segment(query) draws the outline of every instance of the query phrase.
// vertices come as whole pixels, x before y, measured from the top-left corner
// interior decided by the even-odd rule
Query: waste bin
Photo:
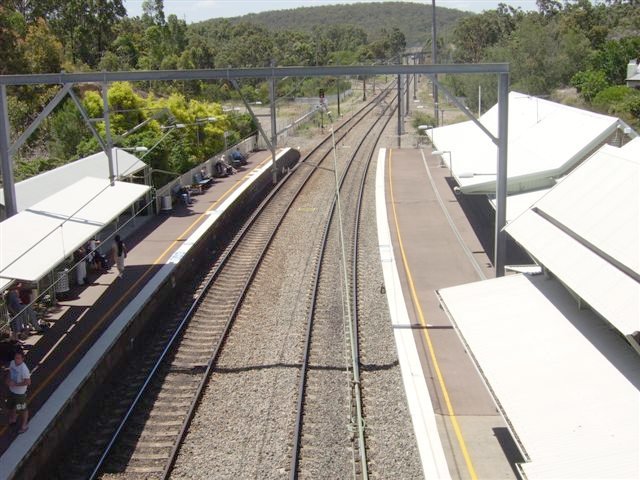
[[[69,286],[68,269],[65,269],[56,273],[56,278],[57,282],[55,287],[56,293],[65,293],[69,292],[70,288]]]
[[[166,195],[161,197],[161,206],[160,210],[163,211],[168,211],[172,210],[172,200],[171,195]]]

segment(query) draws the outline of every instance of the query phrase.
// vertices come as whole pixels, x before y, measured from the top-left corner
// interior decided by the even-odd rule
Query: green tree
[[[52,135],[52,140],[50,146],[50,151],[54,157],[69,160],[77,157],[77,147],[80,140],[91,135],[74,103],[68,99],[63,105],[56,109],[50,120]]]
[[[49,28],[45,20],[39,17],[35,23],[29,26],[24,42],[24,46],[25,58],[29,71],[33,73],[52,73],[60,71],[63,59],[63,46]]]
[[[600,49],[595,52],[590,61],[591,69],[604,72],[608,83],[612,85],[624,84],[626,77],[626,67],[630,59],[637,57],[640,51],[640,36],[634,37],[629,37],[618,40],[608,40]]]
[[[572,85],[576,87],[577,90],[585,100],[590,101],[599,93],[609,85],[606,76],[605,72],[598,70],[587,70],[576,73],[571,80]]]
[[[486,11],[481,14],[462,19],[457,23],[453,32],[454,58],[455,62],[478,63],[482,61],[488,48],[493,46],[506,39],[513,32],[524,17],[523,12],[501,4],[498,9]]]
[[[538,16],[528,16],[520,23],[518,28],[503,45],[490,49],[487,54],[487,60],[509,62],[511,66],[512,78],[512,88],[531,94],[541,94],[548,93],[552,87],[557,84],[556,61],[559,47],[555,33],[542,22]]]
[[[4,75],[9,74],[24,73],[26,68],[26,63],[23,53],[22,40],[26,32],[26,23],[22,14],[6,6],[0,5],[0,74]]]
[[[167,51],[175,55],[179,55],[184,51],[188,44],[186,35],[187,27],[185,20],[179,20],[177,16],[172,14],[168,18],[166,26],[166,35]]]
[[[165,23],[164,4],[163,0],[144,0],[142,3],[142,18],[144,22],[148,25],[154,25],[163,26]]]
[[[548,18],[553,17],[562,11],[562,5],[561,1],[557,0],[536,0],[536,4],[541,15]]]
[[[114,27],[127,14],[121,0],[95,0],[88,2],[81,0],[67,0],[63,2],[57,2],[58,7],[48,14],[47,18],[58,37],[62,39],[66,50],[74,63],[81,62],[94,66],[98,63],[107,48],[115,38]]]

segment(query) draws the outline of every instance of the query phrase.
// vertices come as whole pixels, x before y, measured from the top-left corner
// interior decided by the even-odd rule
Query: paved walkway
[[[483,244],[487,232],[486,219],[478,223],[476,231],[460,205],[469,199],[455,197],[450,186],[448,170],[439,166],[440,158],[429,154],[428,149],[392,149],[387,154],[386,193],[389,225],[403,293],[436,418],[440,435],[452,478],[514,478],[515,474],[508,458],[513,452],[506,425],[450,320],[439,304],[437,289],[477,281],[484,277],[491,278],[495,275]]]
[[[59,302],[46,319],[55,319],[52,327],[42,336],[37,336],[35,341],[28,341],[26,361],[32,373],[32,382],[29,392],[29,410],[32,418],[83,356],[111,323],[170,257],[181,244],[207,217],[207,213],[215,208],[239,186],[251,171],[270,159],[268,152],[257,152],[249,157],[249,164],[232,176],[216,180],[214,184],[200,195],[193,196],[193,204],[189,207],[179,204],[174,206],[173,210],[155,217],[125,240],[129,250],[126,269],[123,279],[118,279],[115,266],[104,274],[90,273],[87,285],[74,287],[67,299]],[[7,412],[4,408],[0,430],[0,454],[4,453],[17,435],[17,427],[7,426]]]

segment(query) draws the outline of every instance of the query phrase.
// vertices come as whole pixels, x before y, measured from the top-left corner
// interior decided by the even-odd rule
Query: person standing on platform
[[[115,235],[115,242],[113,250],[113,254],[118,271],[119,272],[118,277],[122,278],[124,273],[125,267],[125,259],[127,255],[127,251],[126,246],[119,235]]]
[[[25,329],[23,321],[23,315],[18,313],[22,310],[18,293],[15,286],[8,290],[4,299],[8,312],[12,317],[9,322],[10,328],[10,339],[18,343],[22,343],[20,337]]]
[[[7,406],[10,411],[9,418],[9,425],[16,424],[18,415],[22,417],[19,433],[23,433],[28,430],[27,388],[31,383],[30,372],[24,361],[24,354],[21,349],[15,352],[14,357],[10,364],[8,377],[6,382],[9,389],[9,397],[7,402]]]

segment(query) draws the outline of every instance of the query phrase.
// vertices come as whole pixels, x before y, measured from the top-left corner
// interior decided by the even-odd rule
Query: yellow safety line
[[[391,149],[388,157],[389,173],[389,186],[394,219],[399,246],[412,298],[418,312],[419,321],[423,328],[421,329],[425,338],[428,347],[431,360],[438,379],[452,425],[470,475],[473,480],[477,480],[477,476],[467,449],[463,436],[453,409],[443,376],[438,363],[427,327],[421,305],[414,284],[411,272],[403,244],[398,221],[393,193],[391,161],[392,153]]]
[[[110,308],[93,326],[84,338],[80,341],[54,370],[38,386],[30,395],[33,398],[44,389],[66,364],[86,341],[104,322],[113,312],[120,305],[128,298],[120,297]],[[238,184],[244,180],[253,170],[235,182],[226,192],[192,222],[190,226],[177,238],[180,239],[187,235],[194,227],[208,212],[214,208],[234,190]],[[180,240],[174,240],[170,245],[147,269],[135,282],[128,290],[132,290],[138,286],[148,276],[151,271]],[[8,426],[4,425],[0,430],[0,437],[6,433]],[[256,169],[261,167],[266,161],[270,161],[270,157],[259,164]]]

